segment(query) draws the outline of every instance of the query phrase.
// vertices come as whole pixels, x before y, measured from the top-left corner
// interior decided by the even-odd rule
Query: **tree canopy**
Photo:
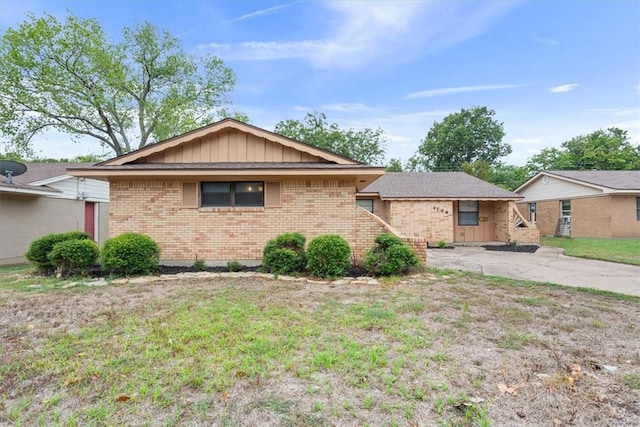
[[[0,132],[15,151],[28,152],[31,139],[40,132],[54,130],[68,134],[74,139],[92,137],[109,147],[118,155],[193,129],[228,115],[224,107],[230,104],[229,95],[235,84],[235,74],[216,56],[205,56],[199,60],[185,52],[179,39],[147,22],[123,30],[122,41],[115,43],[109,40],[97,20],[77,17],[69,13],[63,23],[50,14],[39,17],[32,15],[16,28],[7,29],[0,42]]]
[[[366,164],[377,165],[384,163],[386,138],[381,128],[373,129],[368,128],[359,131],[342,129],[335,123],[329,124],[325,113],[315,112],[307,114],[303,121],[290,119],[276,123],[275,132],[287,137],[334,152]]]
[[[401,160],[396,158],[392,158],[388,163],[388,164],[385,170],[388,172],[403,172],[403,166]]]
[[[503,124],[494,119],[495,112],[485,107],[474,107],[470,109],[463,109],[459,112],[451,114],[444,118],[442,122],[435,122],[413,156],[409,159],[408,166],[411,170],[442,171],[460,170],[461,165],[466,162],[470,164],[478,160],[486,161],[489,165],[496,165],[500,158],[511,153],[511,145],[501,142],[504,135]]]
[[[511,191],[515,190],[517,188],[530,178],[530,173],[525,166],[506,165],[500,164],[492,169],[490,178],[487,180],[491,183]]]
[[[600,129],[586,135],[578,136],[562,143],[560,148],[550,148],[544,149],[538,154],[532,156],[527,164],[529,170],[535,172],[543,170],[640,170],[640,145],[634,145],[630,142],[626,131],[618,128],[613,127],[605,130]]]

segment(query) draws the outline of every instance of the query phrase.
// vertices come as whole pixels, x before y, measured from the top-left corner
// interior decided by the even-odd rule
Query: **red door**
[[[85,219],[84,223],[85,223],[84,231],[90,235],[91,239],[95,240],[95,202],[85,202]]]

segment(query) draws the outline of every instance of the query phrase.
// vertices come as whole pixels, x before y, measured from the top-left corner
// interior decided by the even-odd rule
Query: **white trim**
[[[3,192],[15,194],[31,195],[44,196],[56,196],[62,193],[62,192],[55,190],[47,190],[35,188],[31,189],[32,188],[16,187],[12,187],[0,185],[0,192]]]

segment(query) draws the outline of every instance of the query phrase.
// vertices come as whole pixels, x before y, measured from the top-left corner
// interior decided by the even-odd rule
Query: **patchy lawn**
[[[541,245],[560,247],[565,249],[565,254],[571,256],[615,262],[636,265],[640,265],[640,239],[615,239],[593,238],[569,238],[563,237],[541,236]]]
[[[593,292],[436,270],[407,280],[374,285],[336,285],[249,278],[190,279],[92,287],[81,284],[65,289],[66,281],[31,278],[19,269],[0,269],[0,423],[32,425],[312,425],[451,425],[488,426],[640,425],[640,298]]]

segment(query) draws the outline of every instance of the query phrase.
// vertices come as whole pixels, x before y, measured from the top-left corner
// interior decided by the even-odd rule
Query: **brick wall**
[[[389,207],[388,212],[388,222],[406,237],[413,238],[421,238],[434,244],[441,240],[448,242],[453,242],[454,238],[453,221],[454,210],[452,201],[414,201],[395,200],[387,202]]]
[[[427,239],[416,237],[407,237],[398,230],[377,216],[363,209],[358,208],[356,226],[356,243],[351,247],[355,247],[354,252],[356,259],[363,259],[365,252],[375,244],[375,237],[384,233],[392,233],[399,237],[414,250],[420,262],[426,265],[427,255]]]
[[[611,199],[608,195],[604,197],[595,197],[571,199],[571,237],[592,237],[611,238],[611,226],[612,214]]]
[[[235,260],[244,261],[250,260],[260,261],[265,242],[281,233],[295,231],[302,233],[308,240],[322,234],[338,234],[354,245],[356,229],[355,180],[297,180],[283,180],[281,187],[282,207],[236,208],[182,208],[182,184],[178,181],[114,181],[110,187],[110,210],[109,235],[113,236],[128,232],[140,232],[150,236],[159,243],[162,252],[161,259],[169,261],[193,262],[196,258],[215,261]]]
[[[554,200],[552,201],[540,201],[536,202],[536,223],[541,235],[554,235],[558,219],[560,216],[560,200]],[[519,210],[522,212],[523,209]]]
[[[640,223],[636,216],[636,196],[614,195],[577,198],[571,199],[571,237],[599,237],[603,238],[620,237],[640,237]],[[560,215],[560,200],[553,200],[536,202],[536,223],[542,235],[553,235]],[[521,212],[528,210],[528,204],[520,203],[519,207]]]
[[[629,196],[615,195],[611,197],[611,210],[612,214],[611,231],[612,237],[640,237],[640,222],[637,217],[637,195]]]

